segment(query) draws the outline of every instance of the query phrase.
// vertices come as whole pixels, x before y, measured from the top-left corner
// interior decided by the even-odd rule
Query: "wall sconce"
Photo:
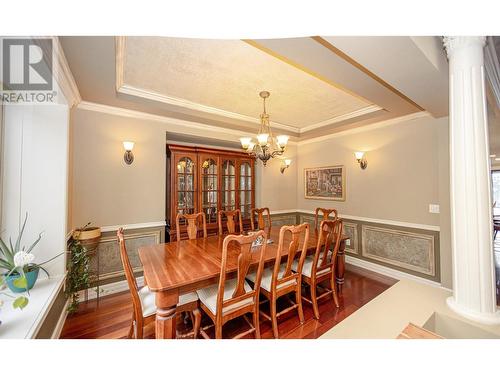
[[[132,164],[132,163],[134,160],[134,156],[132,152],[134,146],[134,142],[130,141],[124,141],[123,144],[124,150],[125,148],[124,159],[125,163],[128,165]]]
[[[354,153],[357,161],[360,165],[361,169],[363,169],[363,170],[367,168],[367,161],[364,155],[364,152],[359,151]]]
[[[284,159],[282,162],[281,166],[280,167],[280,172],[283,174],[285,170],[289,167],[291,163],[291,159]]]

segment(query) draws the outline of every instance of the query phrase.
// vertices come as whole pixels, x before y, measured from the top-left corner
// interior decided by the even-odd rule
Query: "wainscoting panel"
[[[97,253],[99,257],[99,272],[100,284],[103,285],[109,282],[114,282],[124,277],[124,273],[119,251],[119,246],[117,240],[115,230],[108,232],[103,232],[102,237],[97,249]],[[125,230],[125,241],[129,258],[134,271],[138,273],[142,271],[141,264],[138,255],[138,249],[141,247],[161,243],[164,238],[164,227],[158,227],[156,228],[149,228]],[[97,260],[94,256],[90,266],[92,270],[96,270],[97,266]]]
[[[297,216],[295,212],[291,212],[293,213],[275,214],[271,214],[271,219],[273,228],[274,227],[280,227],[286,225],[295,225],[297,220],[296,216]]]
[[[434,236],[420,233],[416,233],[402,230],[397,230],[367,225],[362,225],[362,255],[367,258],[411,270],[431,276],[435,276],[434,247]]]
[[[351,256],[434,281],[440,282],[439,247],[439,231],[370,222],[366,221],[348,219],[344,219],[344,233],[350,237],[350,244],[346,246],[345,252]],[[297,212],[297,223],[310,223],[312,229],[314,222],[314,214]]]
[[[296,216],[298,216],[298,220],[297,223],[309,223],[310,225],[311,230],[314,230],[314,215],[308,214],[300,213]]]
[[[348,246],[346,243],[345,251],[346,253],[353,254],[359,254],[358,237],[358,226],[356,223],[350,222],[345,221],[344,224],[343,231],[345,235],[349,236],[350,240]]]

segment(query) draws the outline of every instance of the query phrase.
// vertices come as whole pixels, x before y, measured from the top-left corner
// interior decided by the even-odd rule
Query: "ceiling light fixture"
[[[263,100],[263,112],[260,116],[260,128],[256,137],[257,141],[256,143],[252,141],[252,138],[248,137],[240,138],[242,148],[250,155],[257,159],[261,160],[265,167],[267,162],[270,159],[283,154],[285,150],[289,137],[286,135],[278,135],[275,139],[273,136],[269,119],[269,116],[266,111],[266,100],[271,94],[267,91],[263,91],[258,94]]]

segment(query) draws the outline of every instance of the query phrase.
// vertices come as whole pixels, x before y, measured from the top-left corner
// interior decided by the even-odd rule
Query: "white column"
[[[451,217],[453,264],[453,295],[447,301],[450,308],[464,317],[486,324],[500,324],[500,315],[496,306],[494,261],[493,254],[492,211],[489,160],[488,130],[486,108],[483,48],[485,44],[485,37],[444,37],[444,44],[449,58],[450,124],[450,173]]]

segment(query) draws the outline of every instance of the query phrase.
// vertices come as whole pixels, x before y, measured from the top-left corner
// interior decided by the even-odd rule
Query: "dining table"
[[[145,283],[151,292],[155,292],[156,314],[155,337],[159,339],[176,338],[176,306],[179,301],[179,296],[186,293],[195,291],[210,285],[218,284],[221,270],[224,236],[218,235],[188,240],[183,240],[140,247],[138,251],[140,260],[142,264]],[[280,227],[272,227],[268,235],[271,241],[267,242],[264,258],[265,266],[273,265],[277,256]],[[343,234],[336,261],[336,283],[339,294],[341,295],[344,282],[345,260],[345,243],[349,237]],[[236,277],[237,263],[239,248],[234,244],[228,248],[227,271],[227,278]],[[316,248],[318,236],[317,230],[311,230],[308,238],[307,251],[312,253]],[[280,255],[285,258],[290,240],[285,236],[283,249]],[[251,264],[254,268],[258,263],[258,251],[255,251],[255,255],[252,259]],[[299,252],[304,247],[300,245]]]

